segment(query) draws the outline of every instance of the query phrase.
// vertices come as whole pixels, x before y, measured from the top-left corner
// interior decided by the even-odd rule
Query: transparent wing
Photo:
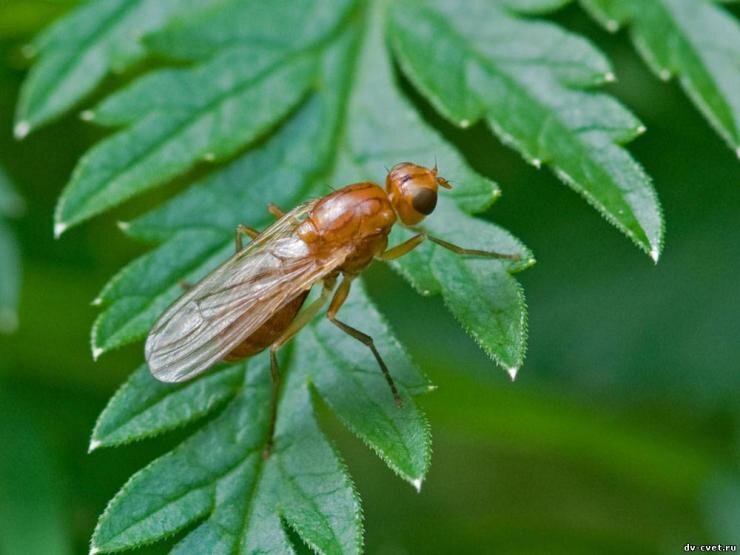
[[[310,254],[307,246],[294,232],[297,225],[311,210],[315,201],[301,205],[273,224],[246,248],[209,274],[171,306],[154,325],[146,341],[145,354],[151,372],[157,379],[167,382],[185,381],[204,371],[223,358],[271,317],[277,310],[339,266],[346,259],[348,249],[338,249],[327,257],[318,259]]]

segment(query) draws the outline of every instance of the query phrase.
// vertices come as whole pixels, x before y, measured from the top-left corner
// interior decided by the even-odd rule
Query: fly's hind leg
[[[350,290],[351,280],[345,277],[336,292],[330,304],[327,314],[329,320],[340,329],[352,337],[356,339],[368,347],[374,356],[390,388],[394,400],[398,406],[402,405],[403,401],[399,393],[392,376],[383,359],[375,346],[374,341],[372,337],[352,327],[336,318],[336,314],[346,300]]]
[[[243,224],[239,224],[235,230],[235,242],[236,254],[242,251],[244,247],[243,244],[243,236],[245,235],[249,236],[252,240],[256,239],[260,234],[260,232],[253,228],[249,226]]]
[[[301,312],[270,347],[269,352],[271,366],[272,388],[269,429],[267,442],[263,451],[263,457],[267,458],[270,454],[273,446],[277,412],[277,406],[280,383],[280,373],[277,360],[277,351],[311,321],[325,303],[334,287],[335,283],[335,277],[329,277],[324,280],[323,288],[320,296]]]
[[[263,458],[268,458],[272,450],[274,440],[274,436],[277,412],[277,404],[281,378],[277,358],[277,348],[269,348],[271,378],[272,382],[271,396],[270,417],[267,441],[262,453]]]

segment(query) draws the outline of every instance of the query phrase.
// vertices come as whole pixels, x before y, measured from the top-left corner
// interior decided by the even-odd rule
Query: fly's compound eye
[[[426,216],[432,213],[436,206],[437,202],[437,194],[434,190],[426,188],[422,188],[413,195],[412,202],[413,207],[417,212]]]

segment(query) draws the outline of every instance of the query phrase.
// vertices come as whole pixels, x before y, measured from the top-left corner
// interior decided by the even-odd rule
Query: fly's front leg
[[[417,247],[425,240],[426,236],[424,233],[420,233],[407,240],[379,254],[376,258],[387,261],[394,260],[407,254]]]
[[[518,254],[500,253],[498,252],[464,248],[444,240],[432,236],[426,235],[426,238],[432,242],[450,251],[460,255],[474,256],[497,259],[511,260],[516,261],[522,257]]]
[[[243,236],[245,235],[249,236],[251,240],[256,239],[260,234],[260,232],[253,228],[249,226],[243,224],[239,224],[235,230],[235,242],[236,254],[242,251],[244,247],[243,244]]]
[[[391,390],[394,400],[397,405],[401,406],[403,401],[398,391],[392,376],[380,354],[376,348],[372,337],[352,327],[336,318],[336,314],[348,296],[350,289],[351,280],[345,277],[336,292],[330,304],[327,314],[329,320],[347,334],[369,347],[381,369],[386,380]]]
[[[516,260],[520,259],[520,254],[510,254],[488,251],[464,248],[444,240],[434,237],[422,232],[414,236],[400,244],[385,251],[377,256],[378,259],[389,261],[404,256],[420,245],[423,241],[428,240],[440,246],[457,254],[464,255],[499,259]]]
[[[314,301],[297,316],[274,343],[269,348],[269,353],[271,366],[272,388],[269,429],[267,442],[263,452],[263,457],[267,458],[272,450],[274,439],[274,435],[277,413],[277,404],[280,385],[280,373],[277,360],[277,351],[286,343],[291,339],[306,325],[311,321],[325,303],[334,287],[335,283],[335,277],[325,279],[323,286],[322,292],[319,298]]]

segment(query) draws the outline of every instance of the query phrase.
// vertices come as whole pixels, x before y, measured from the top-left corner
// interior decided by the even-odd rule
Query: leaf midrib
[[[237,547],[241,547],[244,542],[247,529],[254,509],[254,502],[260,487],[266,463],[264,458],[259,453],[252,487],[247,493],[246,505],[247,509],[242,520],[242,525],[235,538],[237,543]],[[242,387],[246,392],[246,381],[242,383]],[[243,458],[245,459],[253,453],[249,453]]]
[[[332,541],[337,545],[341,547],[342,543],[337,536],[332,525],[318,506],[313,497],[307,495],[297,482],[294,476],[289,473],[285,468],[281,457],[278,456],[275,463],[280,472],[299,494],[299,495],[305,499],[314,510],[315,514],[319,515],[320,519],[324,524],[326,528],[330,531]],[[309,543],[313,543],[307,541],[304,537],[303,539]]]

